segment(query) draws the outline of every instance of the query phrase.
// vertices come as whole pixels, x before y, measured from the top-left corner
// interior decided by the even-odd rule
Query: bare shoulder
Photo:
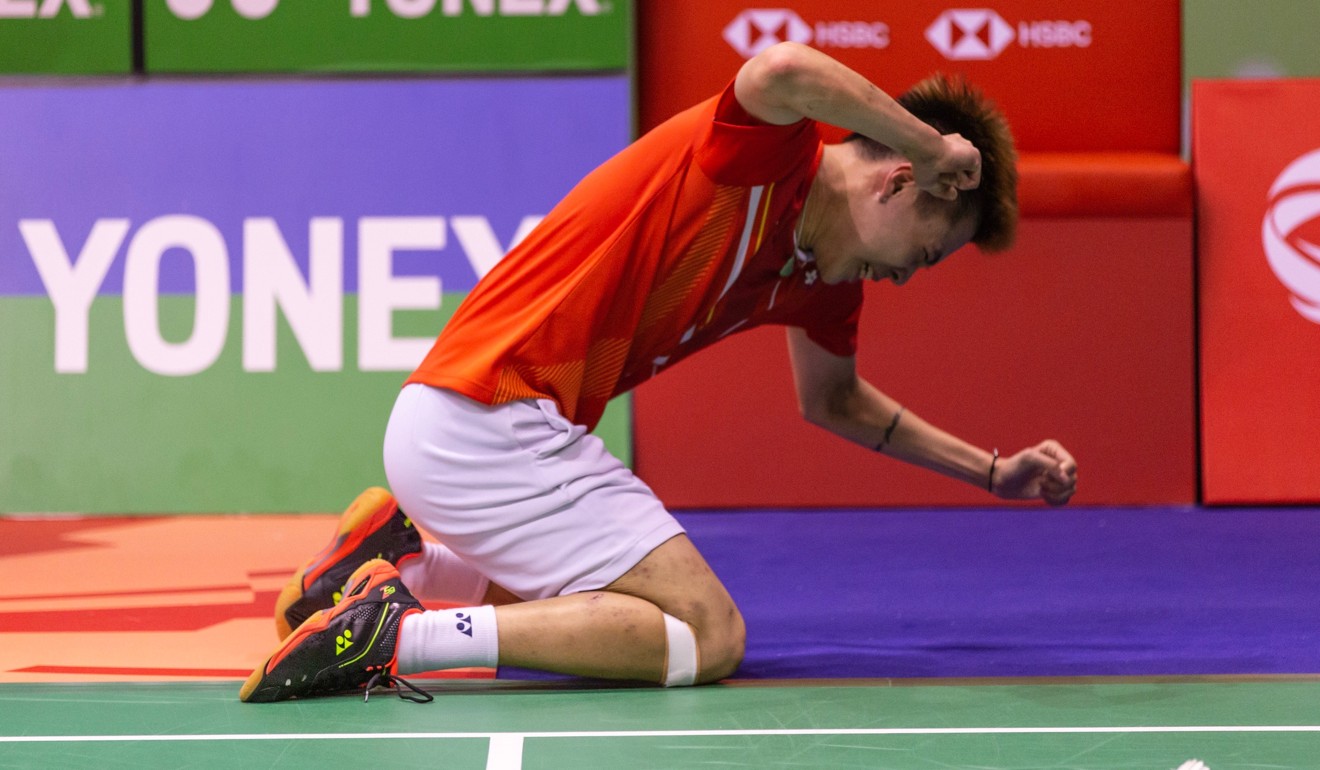
[[[741,105],[749,114],[768,123],[779,125],[791,124],[803,118],[803,114],[790,106],[791,91],[804,68],[809,66],[811,49],[796,43],[784,42],[773,45],[749,59],[740,69],[735,81],[735,95]]]

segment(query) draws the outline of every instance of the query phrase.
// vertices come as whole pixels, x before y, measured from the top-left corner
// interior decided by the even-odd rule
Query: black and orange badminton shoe
[[[396,566],[406,560],[420,555],[423,549],[420,534],[389,492],[379,487],[372,487],[360,494],[341,516],[336,534],[325,548],[301,566],[282,590],[276,602],[275,621],[278,638],[282,640],[316,611],[334,606],[343,593],[349,577],[363,563],[376,558],[383,559]]]
[[[432,700],[430,694],[395,676],[399,633],[403,618],[424,609],[403,584],[395,567],[385,560],[373,559],[360,566],[349,578],[345,595],[330,609],[317,611],[288,636],[264,664],[255,670],[242,686],[239,696],[243,702],[270,702],[304,697],[355,692],[369,693],[374,686],[396,687],[401,697],[422,702]]]

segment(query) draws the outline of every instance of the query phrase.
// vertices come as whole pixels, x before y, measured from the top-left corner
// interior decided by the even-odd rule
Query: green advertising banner
[[[132,71],[132,3],[128,0],[0,0],[0,74],[122,74]]]
[[[145,65],[148,72],[442,71],[499,72],[623,70],[630,59],[632,0],[147,0],[145,7]]]
[[[1184,74],[1187,80],[1206,78],[1271,78],[1320,76],[1320,57],[1316,57],[1314,40],[1306,30],[1316,30],[1320,24],[1320,5],[1313,0],[1257,0],[1249,3],[1238,0],[1183,0]]]

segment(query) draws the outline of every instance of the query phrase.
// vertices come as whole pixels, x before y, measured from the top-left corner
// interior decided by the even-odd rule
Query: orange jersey
[[[803,327],[814,341],[837,355],[853,355],[862,294],[858,284],[827,286],[818,280],[813,260],[794,246],[793,233],[823,148],[817,124],[807,119],[788,126],[768,125],[749,115],[736,101],[731,84],[724,92],[668,120],[589,174],[467,296],[409,381],[450,389],[488,405],[529,398],[552,398],[566,418],[594,428],[608,400],[730,333],[769,323]]]

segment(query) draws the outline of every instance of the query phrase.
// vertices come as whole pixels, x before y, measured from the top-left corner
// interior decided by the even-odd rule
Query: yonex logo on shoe
[[[346,629],[342,635],[336,637],[336,654],[337,656],[343,653],[349,647],[354,643],[351,640],[352,634],[350,629]]]
[[[473,637],[473,626],[471,617],[462,613],[456,613],[459,622],[456,626],[458,631],[470,637]]]
[[[396,590],[394,586],[390,585],[384,585],[381,590],[382,594],[382,598],[386,598],[392,595]]]

